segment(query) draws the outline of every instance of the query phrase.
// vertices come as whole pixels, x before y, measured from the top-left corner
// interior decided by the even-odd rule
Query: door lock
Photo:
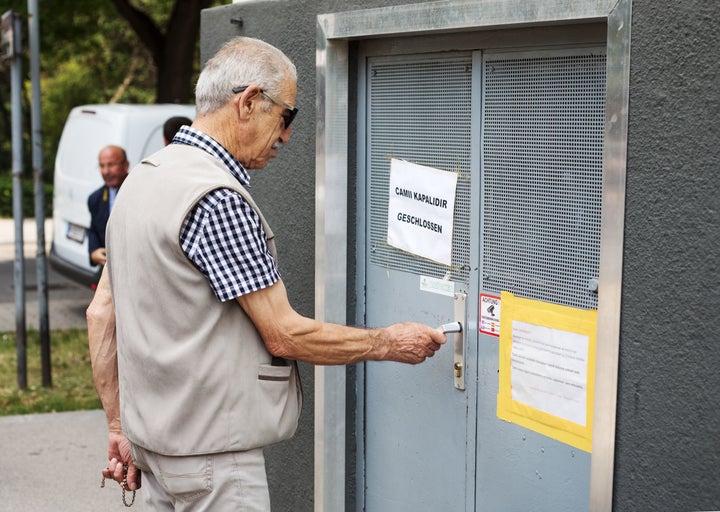
[[[454,379],[458,379],[462,377],[462,364],[459,362],[455,362],[454,365]]]
[[[465,390],[464,364],[465,354],[463,323],[465,321],[466,309],[466,300],[467,294],[464,292],[459,292],[455,294],[454,313],[455,321],[441,325],[441,329],[445,334],[454,333],[453,368],[453,380],[455,389]]]
[[[461,336],[462,330],[462,322],[451,322],[444,324],[439,328],[446,334],[451,333],[456,333]],[[454,378],[456,381],[456,388],[457,386],[457,380],[462,378],[463,365],[462,361],[456,357],[453,365],[454,371]],[[457,344],[457,337],[455,340],[456,346]]]

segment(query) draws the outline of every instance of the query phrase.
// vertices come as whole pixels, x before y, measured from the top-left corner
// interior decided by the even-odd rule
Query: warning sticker
[[[479,331],[482,333],[494,336],[499,337],[500,333],[500,319],[501,301],[500,297],[484,294],[480,294],[479,307]]]

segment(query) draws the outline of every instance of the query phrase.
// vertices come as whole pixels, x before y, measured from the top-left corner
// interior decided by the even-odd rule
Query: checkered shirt
[[[187,256],[207,278],[214,293],[219,300],[224,302],[267,287],[278,281],[280,277],[276,262],[269,252],[264,231],[258,213],[236,192],[226,188],[212,191],[202,198],[187,216],[181,228],[180,239],[181,247]],[[184,144],[201,148],[221,161],[245,188],[249,188],[249,176],[241,164],[219,143],[204,133],[184,125],[174,137],[172,144]]]

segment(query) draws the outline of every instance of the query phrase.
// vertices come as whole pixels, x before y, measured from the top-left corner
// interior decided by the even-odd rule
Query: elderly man
[[[302,402],[295,360],[332,365],[369,360],[386,360],[417,364],[434,354],[446,340],[443,332],[417,323],[403,323],[377,329],[364,329],[320,322],[297,314],[290,305],[278,271],[273,233],[246,189],[249,179],[246,169],[263,169],[291,137],[290,125],[296,113],[296,68],[281,51],[257,39],[237,38],[225,45],[205,66],[196,85],[197,117],[191,126],[180,129],[172,144],[140,163],[126,181],[108,225],[108,263],[87,316],[95,382],[110,425],[109,466],[102,473],[132,491],[139,486],[137,467],[143,471],[143,493],[151,510],[170,511],[270,510],[262,447],[294,435]]]
[[[88,247],[90,263],[94,265],[104,265],[106,261],[106,252],[105,235],[106,225],[118,191],[128,174],[129,166],[125,150],[117,145],[110,145],[101,149],[98,156],[98,164],[104,185],[92,193],[88,198],[87,204],[91,215],[91,221],[88,233]]]

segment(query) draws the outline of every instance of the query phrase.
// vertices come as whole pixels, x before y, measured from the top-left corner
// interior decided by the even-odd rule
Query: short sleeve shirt
[[[199,201],[188,214],[181,228],[180,243],[185,254],[206,277],[218,300],[225,302],[272,285],[280,279],[278,267],[267,246],[266,236],[258,213],[234,190],[221,188],[210,192]],[[220,144],[206,134],[184,125],[173,138],[172,144],[185,144],[201,148],[221,161],[242,186],[249,188],[249,176],[241,164]]]

